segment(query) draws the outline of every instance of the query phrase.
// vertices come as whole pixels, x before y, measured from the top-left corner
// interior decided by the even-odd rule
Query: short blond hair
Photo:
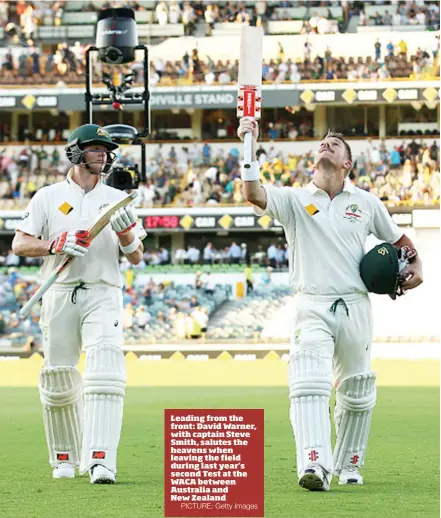
[[[352,164],[352,154],[351,149],[349,145],[345,139],[343,134],[341,133],[336,132],[333,130],[329,129],[327,133],[324,138],[335,138],[343,142],[344,146],[345,146],[348,157]]]

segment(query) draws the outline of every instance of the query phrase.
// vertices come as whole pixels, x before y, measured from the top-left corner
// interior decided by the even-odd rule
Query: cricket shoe
[[[54,468],[53,471],[52,477],[55,479],[68,478],[75,478],[75,469],[71,464],[67,463],[61,463]]]
[[[302,475],[299,480],[299,485],[302,487],[311,491],[329,491],[330,487],[330,482],[331,476],[319,465],[315,464],[309,466],[304,470]]]
[[[363,485],[363,478],[356,466],[350,466],[342,469],[339,474],[339,478],[338,485]]]
[[[89,472],[90,476],[90,480],[92,484],[111,484],[115,483],[116,479],[115,474],[102,465],[97,464],[92,467]]]

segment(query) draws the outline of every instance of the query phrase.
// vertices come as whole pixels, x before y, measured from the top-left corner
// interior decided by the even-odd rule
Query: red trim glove
[[[88,230],[73,230],[75,231],[64,232],[57,238],[52,241],[49,246],[48,249],[50,255],[58,254],[59,255],[68,255],[74,257],[84,257],[87,252],[90,245],[90,238]]]
[[[124,235],[135,227],[137,221],[137,217],[133,208],[129,206],[120,209],[113,215],[111,217],[110,221],[112,228],[118,236]]]

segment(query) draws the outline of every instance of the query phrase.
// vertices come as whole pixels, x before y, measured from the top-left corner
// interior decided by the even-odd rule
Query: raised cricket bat
[[[100,212],[88,229],[89,231],[90,241],[92,241],[106,226],[110,221],[111,216],[116,213],[117,210],[130,204],[137,198],[137,192],[134,191],[121,200],[118,201],[110,205]],[[20,309],[20,315],[23,319],[28,315],[33,306],[37,303],[55,282],[62,271],[63,271],[70,265],[74,258],[71,256],[66,256],[66,257],[42,285],[38,289],[24,306]]]
[[[238,80],[239,84],[237,106],[237,114],[238,118],[247,117],[252,117],[259,120],[261,116],[261,96],[262,72],[263,50],[263,37],[264,33],[262,28],[246,26],[242,26]],[[252,147],[252,137],[251,133],[246,133],[244,137],[244,168],[250,168]]]

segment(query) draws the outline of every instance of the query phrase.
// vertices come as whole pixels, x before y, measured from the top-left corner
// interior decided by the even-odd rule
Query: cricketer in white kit
[[[118,147],[104,130],[96,125],[88,124],[78,128],[72,133],[66,146],[66,154],[73,166],[64,181],[40,189],[31,200],[19,225],[13,243],[14,253],[19,256],[44,257],[40,275],[43,282],[68,254],[75,259],[60,275],[56,282],[43,297],[40,323],[43,336],[44,365],[40,377],[39,387],[47,445],[54,478],[73,478],[77,467],[81,475],[89,471],[91,483],[115,483],[117,453],[121,432],[126,382],[125,363],[122,348],[122,296],[119,266],[119,248],[133,265],[142,259],[143,247],[140,238],[145,237],[145,233],[138,223],[133,209],[129,206],[117,211],[99,235],[91,243],[87,229],[103,208],[125,197],[125,193],[104,184],[100,178],[109,172],[116,155],[111,152]],[[86,362],[83,376],[76,370],[82,348],[85,352]]]
[[[364,247],[367,235],[372,234],[398,248],[406,245],[413,249],[413,243],[392,220],[387,210],[378,197],[354,186],[347,177],[352,167],[351,149],[341,134],[329,132],[322,142],[316,154],[312,181],[305,188],[278,187],[271,185],[261,185],[258,161],[252,162],[251,168],[242,170],[243,190],[247,200],[283,225],[290,252],[290,281],[296,293],[296,310],[293,316],[293,330],[288,371],[289,375],[290,418],[296,442],[297,468],[300,486],[310,490],[329,490],[333,473],[339,477],[339,484],[363,484],[363,479],[358,468],[363,466],[372,414],[376,401],[375,373],[371,371],[370,362],[372,335],[372,311],[367,289],[360,277],[359,264],[365,254]],[[422,267],[419,257],[403,273],[406,279],[403,285],[404,290],[415,288],[422,282]],[[334,422],[336,429],[336,445],[332,452],[329,402],[334,376],[336,381],[336,405],[334,411]],[[238,135],[242,140],[245,133],[252,132],[254,152],[258,136],[258,123],[247,118],[242,118],[238,130]]]

